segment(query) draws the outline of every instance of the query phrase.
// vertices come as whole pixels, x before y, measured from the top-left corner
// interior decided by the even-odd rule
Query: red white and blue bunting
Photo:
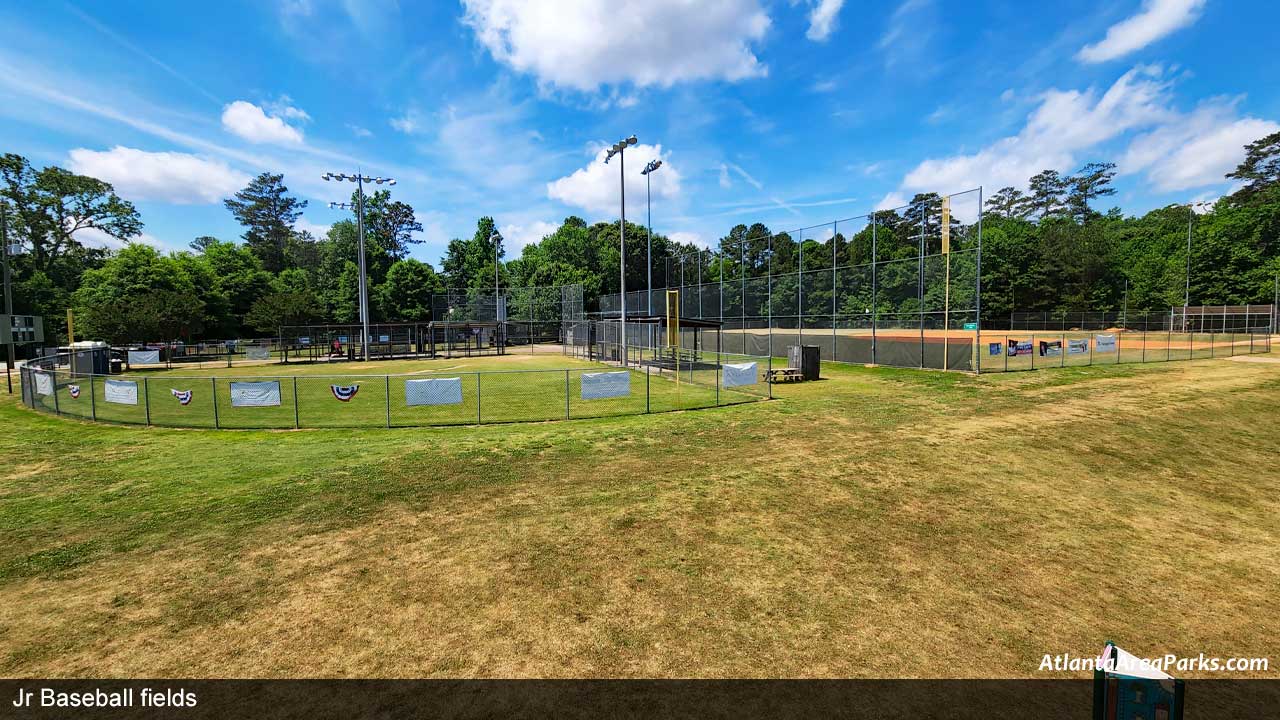
[[[171,389],[171,394],[179,401],[181,405],[187,405],[191,402],[193,394],[192,390],[181,391],[176,389]]]
[[[81,390],[79,385],[68,385],[68,393],[72,399],[78,399]]]
[[[349,386],[331,385],[331,391],[334,397],[340,401],[345,402],[349,402],[357,394],[359,387],[358,383]]]

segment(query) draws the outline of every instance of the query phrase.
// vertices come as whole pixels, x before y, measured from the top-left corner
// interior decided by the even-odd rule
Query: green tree
[[[245,322],[249,327],[264,333],[275,333],[283,326],[308,324],[323,318],[324,310],[314,293],[307,289],[299,291],[273,292],[256,300],[245,317]]]
[[[252,180],[249,185],[236,193],[233,199],[224,200],[224,204],[233,214],[239,223],[246,228],[243,238],[251,251],[261,262],[263,268],[269,272],[275,273],[285,268],[287,246],[293,235],[293,225],[307,205],[307,201],[297,199],[289,195],[281,174],[262,173]]]
[[[1235,204],[1245,204],[1259,198],[1266,191],[1280,185],[1280,130],[1251,143],[1246,146],[1246,157],[1233,172],[1226,174],[1227,178],[1246,181],[1246,185],[1230,196],[1230,201]]]
[[[443,290],[440,278],[429,264],[413,259],[403,259],[393,264],[388,271],[385,283],[379,286],[375,294],[382,318],[391,321],[426,321],[432,319],[432,295]]]

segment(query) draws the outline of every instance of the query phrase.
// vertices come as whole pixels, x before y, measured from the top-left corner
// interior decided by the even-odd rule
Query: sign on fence
[[[138,405],[138,387],[135,381],[107,379],[104,383],[104,398],[106,402],[122,404]]]
[[[35,379],[35,386],[37,394],[48,396],[54,394],[54,382],[52,377],[46,372],[32,372]]]
[[[156,364],[160,363],[160,352],[157,350],[130,350],[128,353],[128,363],[131,365],[140,364]]]
[[[245,352],[247,360],[270,360],[270,353],[269,348],[262,346],[248,346]]]
[[[1089,343],[1087,339],[1071,339],[1067,341],[1067,351],[1069,355],[1082,354],[1087,354],[1089,351]]]
[[[1039,341],[1039,352],[1040,356],[1062,356],[1062,341],[1058,340],[1056,341]]]
[[[758,380],[757,362],[736,364],[723,364],[723,384],[724,388],[756,384]]]
[[[1003,346],[1001,342],[993,342],[989,344],[989,356],[998,356],[1002,354],[1003,350]]]
[[[278,381],[260,381],[258,382],[230,382],[230,389],[231,404],[235,407],[253,407],[276,406],[281,405],[281,396],[280,385]]]
[[[626,371],[616,371],[618,372],[583,373],[581,377],[581,399],[585,400],[594,399],[602,399],[618,397],[625,397],[630,395],[630,373]]]
[[[405,381],[405,401],[407,406],[430,405],[446,405],[462,403],[461,377],[411,380]]]
[[[1012,340],[1008,340],[1007,352],[1008,356],[1020,356],[1033,354],[1033,344],[1031,340]]]
[[[1097,352],[1114,352],[1116,349],[1116,336],[1112,334],[1095,335],[1095,346]]]

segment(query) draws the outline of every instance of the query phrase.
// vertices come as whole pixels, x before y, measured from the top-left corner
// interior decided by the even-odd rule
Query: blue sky
[[[320,174],[355,170],[397,178],[396,196],[413,204],[426,231],[414,256],[436,263],[450,237],[470,236],[480,215],[493,215],[516,252],[573,213],[591,221],[617,219],[618,168],[600,163],[604,147],[634,132],[641,143],[627,154],[628,218],[644,221],[643,163],[659,156],[666,164],[653,178],[654,230],[710,245],[738,222],[763,221],[775,229],[802,227],[893,205],[917,192],[1020,185],[1044,167],[1067,172],[1096,159],[1119,163],[1116,203],[1132,214],[1173,202],[1213,199],[1231,188],[1221,177],[1239,162],[1244,144],[1280,128],[1280,64],[1271,30],[1280,24],[1280,3],[1244,0],[1063,0],[1053,3],[911,0],[898,4],[811,0],[650,0],[638,4],[585,0],[471,0],[425,4],[368,0],[261,0],[257,2],[4,2],[0,3],[0,149],[103,178],[139,206],[147,227],[142,240],[176,250],[198,235],[238,238],[240,230],[220,202],[261,171],[283,172],[290,190],[311,202],[301,224],[318,233],[343,215],[324,203],[345,198],[351,188],[323,182]]]

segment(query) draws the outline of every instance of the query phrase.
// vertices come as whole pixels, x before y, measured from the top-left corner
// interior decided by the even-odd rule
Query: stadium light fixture
[[[359,307],[363,336],[361,344],[363,360],[369,361],[368,347],[370,340],[370,320],[367,278],[365,240],[363,217],[363,207],[364,203],[363,184],[367,182],[375,182],[379,184],[389,181],[394,185],[394,180],[387,178],[365,176],[361,173],[351,174],[325,172],[322,178],[327,181],[349,181],[357,183],[357,201],[355,205],[358,227]],[[330,208],[340,207],[346,209],[351,207],[349,203],[330,203]]]

